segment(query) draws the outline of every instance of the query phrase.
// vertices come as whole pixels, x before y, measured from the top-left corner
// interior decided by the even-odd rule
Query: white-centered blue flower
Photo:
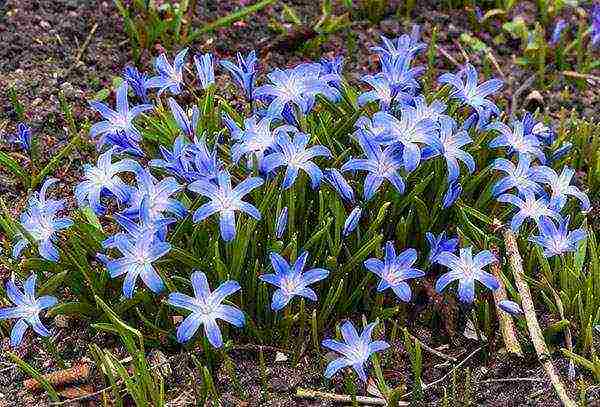
[[[292,141],[286,130],[276,133],[276,151],[266,156],[263,161],[263,167],[266,172],[270,172],[279,167],[286,167],[286,171],[282,185],[283,189],[287,189],[293,185],[301,168],[308,175],[311,181],[311,186],[313,189],[319,186],[322,176],[322,170],[311,160],[317,157],[331,157],[331,153],[326,147],[319,145],[314,145],[307,148],[309,137],[305,134],[297,131]]]
[[[219,213],[220,221],[220,233],[223,240],[228,242],[234,239],[236,234],[235,221],[235,211],[241,211],[246,213],[257,220],[261,220],[261,214],[255,206],[242,200],[242,198],[256,188],[262,185],[264,181],[258,177],[249,178],[241,182],[234,189],[232,187],[230,174],[226,171],[222,171],[218,177],[218,186],[204,179],[200,179],[188,185],[188,189],[210,199],[210,202],[204,204],[196,210],[193,216],[193,221],[196,223],[201,221],[216,213]]]
[[[532,159],[528,154],[523,156],[519,156],[518,163],[516,166],[513,162],[504,158],[496,158],[492,165],[493,169],[507,173],[504,177],[495,183],[492,189],[492,195],[497,196],[515,187],[521,195],[529,191],[535,194],[540,194],[544,192],[542,186],[536,182],[540,178],[537,174],[542,166],[532,167],[530,166]]]
[[[274,252],[270,253],[270,259],[275,274],[265,274],[258,277],[262,280],[279,288],[273,293],[271,308],[277,312],[282,309],[296,296],[304,297],[312,301],[317,301],[317,294],[308,286],[324,279],[329,275],[329,271],[321,268],[315,268],[304,272],[309,253],[305,251],[303,251],[292,266],[280,255]]]
[[[410,248],[405,250],[397,256],[395,250],[394,245],[392,241],[387,241],[385,248],[385,256],[383,261],[376,258],[370,258],[363,263],[367,269],[377,275],[381,279],[376,290],[380,292],[385,290],[391,288],[398,298],[405,302],[411,301],[411,291],[410,287],[406,282],[406,280],[423,277],[425,274],[423,271],[413,267],[417,259],[417,253],[415,249]]]
[[[365,200],[371,199],[381,186],[384,180],[389,181],[400,194],[404,193],[405,186],[404,182],[398,172],[401,168],[403,164],[402,159],[402,147],[398,145],[391,145],[387,147],[382,151],[381,147],[363,132],[359,130],[356,137],[358,142],[367,158],[350,158],[341,168],[341,172],[360,170],[369,172],[364,180],[363,195]]]
[[[552,257],[556,255],[563,255],[564,253],[577,251],[580,242],[586,238],[586,231],[582,228],[571,231],[568,228],[570,217],[567,216],[563,219],[559,219],[556,224],[550,217],[541,217],[538,223],[538,227],[539,235],[531,237],[529,240],[539,245],[544,249],[543,253],[545,257]]]
[[[563,167],[560,175],[552,168],[545,166],[539,166],[534,168],[536,176],[539,181],[548,185],[552,189],[551,201],[554,201],[558,207],[563,207],[565,204],[568,196],[572,196],[579,200],[582,208],[585,212],[590,209],[590,202],[588,196],[576,186],[570,184],[575,173],[574,169],[567,166]]]
[[[126,151],[135,153],[139,155],[143,155],[139,146],[142,136],[133,123],[134,119],[142,113],[153,108],[151,104],[145,104],[134,106],[130,108],[128,101],[128,85],[125,80],[116,90],[116,110],[112,109],[102,102],[96,101],[89,102],[90,107],[102,115],[104,120],[92,125],[90,129],[90,137],[97,142],[99,150],[106,144],[110,146],[114,145],[122,151]]]
[[[101,202],[101,198],[106,195],[111,195],[115,197],[120,204],[126,202],[129,198],[132,188],[120,179],[118,175],[123,172],[131,172],[136,173],[141,170],[140,165],[135,161],[131,159],[123,159],[113,163],[112,160],[114,149],[110,149],[100,155],[96,166],[88,164],[84,164],[84,177],[86,178],[75,187],[75,196],[79,205],[89,205],[94,212],[99,215],[105,213],[105,208]]]
[[[499,283],[495,276],[487,272],[483,271],[483,267],[490,265],[496,261],[494,256],[489,250],[483,250],[473,257],[472,252],[472,247],[469,247],[460,249],[460,257],[450,252],[443,252],[437,258],[438,263],[447,267],[450,271],[440,276],[436,282],[435,288],[437,292],[441,293],[451,282],[459,280],[458,291],[458,295],[461,301],[467,303],[472,303],[475,298],[475,280],[477,280],[489,289],[493,291],[499,287]]]
[[[140,206],[144,198],[147,197],[150,215],[153,219],[163,217],[164,213],[169,213],[181,218],[187,214],[187,210],[181,202],[171,196],[181,191],[184,188],[172,177],[166,177],[159,181],[146,169],[142,169],[136,173],[137,184],[137,188],[132,192],[130,200],[130,206],[123,214],[137,219],[139,215]]]
[[[513,217],[511,221],[511,229],[517,233],[523,222],[527,219],[531,219],[537,223],[542,216],[549,217],[556,219],[560,219],[560,208],[550,204],[548,199],[543,196],[538,198],[530,191],[526,191],[522,196],[507,194],[500,195],[497,199],[500,202],[509,203],[518,208],[518,212]]]
[[[324,373],[325,377],[330,378],[337,372],[346,367],[352,367],[359,377],[363,382],[367,382],[367,375],[365,371],[365,366],[372,354],[385,350],[390,346],[387,342],[380,340],[373,341],[371,337],[377,322],[368,324],[360,335],[359,335],[351,321],[345,321],[340,328],[344,343],[333,339],[326,339],[322,342],[322,346],[339,353],[343,356],[329,363]]]
[[[151,88],[159,88],[158,95],[161,95],[165,90],[169,90],[174,95],[181,93],[181,88],[184,84],[183,79],[183,68],[186,62],[186,56],[189,48],[185,48],[176,55],[173,64],[170,63],[164,53],[157,57],[154,64],[157,75],[148,80],[147,86]]]
[[[460,175],[460,167],[458,161],[462,161],[466,166],[470,175],[475,171],[476,163],[472,156],[467,152],[460,148],[473,142],[467,131],[462,130],[456,131],[456,124],[454,120],[446,115],[439,118],[439,144],[435,147],[430,149],[433,151],[430,157],[434,157],[440,153],[445,158],[448,171],[448,183],[452,183],[458,179]]]
[[[112,279],[125,275],[125,277],[122,289],[125,298],[132,298],[138,278],[141,278],[144,283],[149,289],[155,293],[161,292],[164,288],[164,284],[156,270],[153,263],[164,256],[170,251],[171,247],[169,243],[161,241],[155,238],[153,231],[148,230],[137,240],[133,241],[127,237],[123,236],[117,238],[114,242],[114,247],[120,251],[122,257],[112,260],[106,261],[106,266]]]
[[[57,179],[49,178],[43,184],[39,192],[35,192],[29,200],[27,209],[20,216],[20,223],[23,227],[30,235],[37,245],[39,254],[43,258],[49,261],[56,262],[59,260],[59,251],[54,245],[58,237],[57,233],[62,230],[67,229],[74,224],[70,218],[64,217],[60,217],[56,214],[64,208],[64,201],[60,200],[46,199],[46,190],[52,185],[58,181]],[[13,257],[17,258],[21,253],[30,243],[24,236],[20,236],[19,240],[14,245],[12,252]]]
[[[6,292],[8,299],[16,306],[7,308],[0,308],[0,320],[15,319],[17,320],[12,329],[10,337],[10,342],[12,347],[16,347],[20,345],[27,329],[30,327],[40,336],[47,337],[52,334],[42,323],[40,317],[40,313],[44,310],[54,306],[57,302],[56,298],[52,296],[41,296],[36,298],[35,292],[36,280],[36,276],[33,272],[28,279],[23,283],[23,292],[17,287],[13,279],[9,279],[6,284]]]
[[[168,298],[168,303],[173,306],[185,309],[191,312],[177,328],[177,338],[180,343],[189,341],[201,325],[204,327],[204,332],[210,344],[216,348],[220,348],[223,344],[222,334],[217,323],[217,318],[240,328],[245,324],[245,318],[243,312],[237,308],[223,303],[226,297],[236,292],[241,288],[238,282],[231,280],[225,281],[215,290],[211,292],[205,273],[196,270],[191,276],[194,297],[178,292],[171,293]]]
[[[513,122],[513,129],[502,122],[496,121],[490,124],[485,128],[488,130],[496,130],[501,134],[489,142],[489,147],[494,148],[506,147],[509,154],[515,152],[521,155],[528,155],[534,158],[538,158],[543,165],[547,161],[541,147],[541,143],[539,139],[532,134],[525,134],[522,121],[517,120]]]

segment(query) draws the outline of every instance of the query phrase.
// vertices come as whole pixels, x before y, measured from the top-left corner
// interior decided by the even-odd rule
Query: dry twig
[[[576,407],[576,403],[569,397],[559,377],[556,372],[552,362],[540,327],[536,315],[529,287],[525,280],[521,257],[518,248],[516,237],[510,228],[504,227],[502,232],[505,244],[516,286],[521,297],[522,306],[530,336],[539,359],[543,366],[554,387],[556,393],[565,407]]]
[[[80,363],[70,368],[57,371],[44,375],[42,377],[52,385],[58,387],[85,380],[89,377],[91,369],[89,363]],[[23,386],[28,390],[32,392],[41,389],[41,385],[37,380],[32,378],[33,379],[28,379],[23,382]]]

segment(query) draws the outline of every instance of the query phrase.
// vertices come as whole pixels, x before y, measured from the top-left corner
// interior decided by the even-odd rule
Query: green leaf
[[[16,176],[21,179],[22,183],[25,185],[29,185],[29,176],[24,168],[15,160],[7,154],[1,151],[0,152],[0,166],[5,169],[11,172]]]

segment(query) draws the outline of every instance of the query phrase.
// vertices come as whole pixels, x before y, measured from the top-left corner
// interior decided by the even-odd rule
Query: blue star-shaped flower
[[[234,189],[232,187],[230,174],[226,171],[222,171],[218,177],[218,185],[203,179],[199,179],[188,185],[188,189],[210,199],[210,202],[204,204],[196,210],[193,216],[193,221],[196,223],[201,221],[216,213],[219,213],[220,219],[220,233],[223,240],[228,242],[234,239],[236,234],[235,223],[235,211],[241,211],[246,213],[257,220],[261,220],[261,214],[255,206],[242,200],[242,198],[256,188],[262,185],[264,181],[258,177],[249,178],[241,182]]]
[[[487,115],[486,110],[490,110],[496,114],[500,112],[499,108],[491,101],[487,97],[500,90],[503,85],[503,81],[493,78],[478,85],[478,75],[476,70],[471,64],[467,64],[458,74],[446,73],[440,76],[438,82],[444,84],[449,84],[454,88],[451,93],[451,97],[459,100],[475,109],[479,117],[480,121]],[[466,77],[465,81],[462,80]]]
[[[57,232],[68,228],[73,225],[73,221],[69,218],[65,217],[58,217],[57,212],[61,211],[64,207],[64,201],[52,200],[46,200],[45,193],[48,187],[59,180],[50,178],[45,181],[39,193],[34,194],[29,201],[27,209],[20,215],[20,222],[23,227],[31,236],[35,241],[38,246],[38,251],[40,256],[49,261],[56,262],[60,259],[58,250],[54,245],[57,239]],[[29,245],[29,240],[22,236],[15,244],[12,251],[12,255],[16,258],[20,255],[23,249]]]
[[[487,126],[487,130],[496,130],[501,134],[489,142],[489,147],[494,148],[507,147],[508,153],[511,154],[516,151],[519,155],[527,155],[538,158],[542,164],[545,163],[546,159],[544,154],[541,149],[541,144],[537,137],[532,134],[525,134],[523,124],[519,119],[513,122],[514,130],[502,122],[496,121]]]
[[[236,56],[237,60],[237,65],[230,61],[226,60],[220,61],[220,65],[228,71],[236,83],[243,89],[248,100],[252,100],[255,83],[255,79],[257,71],[256,66],[258,61],[256,56],[256,52],[252,50],[244,57],[239,51]]]
[[[487,250],[483,250],[473,257],[472,252],[472,247],[460,249],[460,258],[451,252],[441,252],[437,258],[438,263],[447,267],[450,271],[440,276],[436,282],[435,289],[440,294],[451,282],[459,280],[458,295],[461,301],[467,303],[473,303],[475,296],[475,288],[474,284],[475,279],[493,291],[499,287],[499,283],[495,276],[481,269],[486,266],[495,262],[496,260],[493,254]]]
[[[300,296],[309,299],[313,301],[317,301],[317,295],[312,289],[307,286],[324,279],[329,275],[329,271],[321,268],[316,268],[303,272],[305,266],[308,258],[308,252],[304,251],[296,260],[292,268],[283,257],[273,251],[270,255],[271,263],[275,274],[265,274],[258,277],[262,280],[279,288],[273,293],[271,308],[276,311],[283,309],[291,300],[295,296]]]
[[[163,168],[171,174],[180,177],[186,178],[189,171],[188,148],[188,144],[184,135],[179,135],[175,140],[171,151],[167,148],[159,144],[159,149],[162,159],[153,159],[148,162],[150,166],[158,168]]]
[[[568,216],[562,220],[560,218],[556,224],[550,217],[541,217],[538,223],[539,236],[532,236],[529,240],[539,245],[544,249],[543,253],[545,257],[552,257],[556,255],[561,255],[568,252],[573,252],[577,251],[580,242],[586,238],[586,231],[582,228],[571,231],[568,228],[570,218]]]
[[[444,230],[437,236],[430,232],[426,232],[426,238],[428,242],[430,250],[428,257],[429,262],[433,264],[438,263],[437,258],[441,253],[446,252],[454,253],[458,246],[458,238],[446,238]]]
[[[150,102],[148,95],[149,85],[148,87],[149,78],[147,74],[141,73],[138,69],[133,66],[129,65],[124,68],[123,73],[123,78],[129,85],[133,90],[137,97],[145,104],[149,104]]]
[[[560,208],[550,205],[549,200],[545,197],[536,198],[534,194],[530,191],[527,191],[521,196],[506,194],[501,195],[496,199],[500,202],[510,203],[520,209],[513,217],[511,221],[511,229],[517,233],[523,222],[528,218],[533,220],[537,223],[542,216],[549,217],[556,219],[560,219]]]
[[[314,104],[314,99],[316,95],[320,94],[330,99],[335,99],[340,93],[327,83],[334,78],[334,74],[328,75],[323,75],[319,64],[304,63],[287,70],[276,69],[269,73],[267,76],[271,83],[257,87],[254,91],[254,96],[268,101],[267,115],[270,117],[280,117],[285,107],[297,106],[301,113],[306,114],[311,110]]]
[[[199,54],[194,56],[194,63],[196,67],[197,76],[201,84],[202,89],[206,90],[210,86],[215,83],[214,72],[214,56],[210,53],[203,54]]]
[[[215,291],[211,292],[205,273],[196,270],[191,277],[191,281],[194,293],[194,297],[178,292],[171,293],[168,298],[168,303],[173,306],[191,311],[191,314],[186,317],[177,329],[177,338],[180,343],[189,341],[194,335],[200,326],[203,325],[205,334],[212,346],[219,349],[223,344],[222,334],[217,324],[218,318],[240,328],[245,324],[244,313],[234,306],[222,304],[226,297],[240,290],[240,286],[238,282],[231,280],[225,281]]]
[[[177,217],[182,218],[187,214],[187,210],[181,202],[171,196],[181,191],[184,188],[172,177],[163,178],[160,182],[146,169],[141,169],[136,173],[137,189],[134,189],[131,195],[129,203],[129,208],[123,213],[127,216],[135,218],[139,217],[139,212],[142,201],[144,197],[148,198],[149,209],[151,218],[156,219],[162,217],[165,212],[171,213]]]
[[[158,56],[155,61],[155,68],[157,75],[149,79],[147,86],[151,88],[159,88],[158,95],[161,95],[167,88],[172,94],[177,95],[181,92],[181,86],[184,84],[183,79],[183,69],[188,48],[185,48],[176,55],[173,64],[170,63],[164,53]]]
[[[93,101],[89,102],[90,107],[100,113],[105,120],[99,122],[91,126],[90,131],[90,137],[97,140],[98,147],[102,148],[105,144],[118,146],[120,150],[134,153],[139,155],[143,155],[139,143],[142,138],[142,134],[135,128],[133,121],[138,115],[154,107],[148,104],[137,105],[130,108],[127,95],[128,89],[128,85],[125,80],[117,89],[116,94],[116,110],[111,109],[104,103],[97,101]]]
[[[318,166],[310,160],[316,157],[331,157],[331,153],[326,147],[319,145],[315,145],[307,148],[308,142],[308,135],[297,131],[293,141],[285,131],[281,131],[276,134],[276,151],[266,156],[263,161],[263,167],[266,172],[270,172],[279,167],[286,166],[286,172],[282,185],[283,189],[287,189],[292,186],[298,175],[299,170],[302,169],[309,177],[311,181],[311,186],[313,189],[319,186],[322,176],[322,172]]]
[[[118,176],[119,173],[128,171],[136,173],[142,169],[136,161],[129,159],[125,159],[112,163],[113,148],[100,155],[96,167],[89,164],[84,164],[84,177],[86,178],[75,187],[75,196],[80,206],[88,204],[93,211],[99,215],[104,213],[106,208],[101,204],[101,198],[106,195],[115,196],[119,203],[125,203],[129,198],[132,188],[121,180]]]
[[[43,296],[36,298],[35,294],[36,278],[36,274],[31,274],[23,285],[24,291],[19,290],[13,280],[10,278],[6,284],[6,291],[8,298],[15,306],[8,308],[0,308],[0,320],[13,319],[18,319],[11,332],[10,341],[12,347],[16,347],[20,345],[26,331],[29,326],[40,336],[47,337],[52,334],[42,323],[40,319],[40,312],[53,306],[57,303],[57,299],[52,296]]]
[[[121,236],[114,240],[114,247],[121,252],[122,257],[112,260],[107,261],[106,266],[112,279],[124,275],[125,277],[122,290],[125,298],[132,298],[138,277],[140,277],[146,286],[155,293],[161,292],[164,288],[164,284],[154,267],[153,263],[165,255],[170,251],[171,247],[169,243],[158,240],[152,231],[148,230],[137,240],[133,241],[127,237]]]
[[[276,134],[290,126],[282,126],[271,129],[273,118],[269,117],[264,117],[259,120],[255,115],[244,120],[244,128],[242,129],[236,126],[232,129],[232,136],[237,142],[232,146],[231,151],[232,159],[236,164],[242,156],[246,156],[250,168],[253,164],[255,158],[260,170],[264,172],[263,163],[263,159],[266,154],[275,150],[277,144],[275,138]]]
[[[414,56],[428,47],[424,42],[420,42],[420,30],[419,26],[415,25],[410,35],[404,34],[394,39],[390,39],[382,35],[381,37],[382,45],[370,48],[370,49],[380,55],[381,59],[388,59],[392,60],[396,58],[408,55]]]
[[[585,212],[590,209],[590,201],[587,195],[576,186],[570,184],[575,173],[574,169],[567,166],[563,167],[560,175],[552,168],[545,166],[536,166],[534,170],[537,180],[548,185],[552,189],[551,199],[557,206],[562,208],[565,204],[568,196],[572,196],[579,200],[582,208]]]
[[[339,353],[343,356],[330,362],[327,367],[324,374],[328,379],[341,369],[350,366],[355,370],[361,380],[367,382],[367,377],[364,366],[368,361],[371,355],[386,349],[390,346],[388,343],[380,340],[372,341],[371,336],[376,323],[372,323],[368,324],[360,335],[359,335],[351,321],[346,321],[341,325],[340,330],[345,343],[332,339],[327,339],[322,342],[322,346]]]
[[[409,279],[424,277],[425,273],[419,269],[413,268],[413,264],[417,261],[417,253],[415,249],[410,248],[405,250],[397,256],[395,250],[394,245],[392,241],[387,241],[385,248],[385,253],[384,262],[376,258],[370,258],[363,263],[367,269],[377,275],[381,279],[376,290],[381,292],[391,287],[397,297],[406,302],[411,301],[411,291],[410,286],[405,281]]]
[[[382,151],[381,147],[367,136],[363,131],[359,131],[357,135],[358,142],[367,158],[363,159],[350,158],[341,168],[342,172],[354,170],[368,171],[364,181],[363,194],[365,200],[370,200],[380,187],[384,180],[388,180],[401,195],[404,191],[405,187],[404,182],[397,171],[402,167],[402,148],[397,145],[392,145],[387,147]]]
[[[497,158],[493,163],[493,168],[506,173],[506,176],[499,180],[492,188],[492,195],[496,197],[512,188],[516,188],[520,194],[525,194],[528,190],[535,194],[539,194],[543,192],[543,187],[537,183],[539,177],[537,174],[542,166],[530,167],[531,161],[531,157],[527,155],[524,156],[519,156],[518,164],[515,167],[514,163],[504,158]]]
[[[208,181],[212,181],[217,179],[219,173],[222,169],[222,164],[217,155],[217,144],[216,142],[211,152],[207,146],[204,138],[194,138],[194,142],[187,147],[186,152],[189,157],[189,169],[185,175],[185,178],[190,182],[200,179],[204,179]]]

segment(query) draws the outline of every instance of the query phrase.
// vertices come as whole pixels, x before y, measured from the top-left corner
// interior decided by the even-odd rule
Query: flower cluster
[[[551,256],[575,250],[586,233],[581,229],[569,231],[569,217],[564,215],[570,197],[576,198],[585,211],[591,206],[588,197],[572,183],[575,171],[565,166],[559,175],[551,166],[569,152],[569,146],[556,147],[556,134],[529,114],[509,125],[499,122],[500,110],[492,98],[504,85],[498,78],[480,82],[478,72],[469,64],[455,73],[444,73],[437,82],[450,88],[450,101],[431,99],[422,94],[419,78],[425,67],[414,64],[425,47],[416,27],[411,34],[392,39],[382,37],[382,45],[373,48],[379,59],[380,71],[361,78],[369,87],[353,103],[342,77],[343,59],[338,57],[269,72],[265,83],[257,84],[257,53],[237,54],[236,62],[217,60],[210,52],[192,57],[194,69],[186,70],[188,48],[178,52],[172,63],[164,53],[155,60],[155,75],[150,76],[132,67],[125,68],[123,82],[116,91],[116,109],[95,100],[89,105],[103,117],[89,132],[99,151],[98,163],[84,165],[83,177],[74,192],[78,205],[99,216],[109,216],[116,224],[98,256],[112,279],[122,279],[123,297],[133,299],[140,283],[157,296],[173,285],[161,265],[178,250],[169,239],[173,224],[193,223],[194,230],[212,232],[205,240],[229,254],[248,236],[241,232],[268,218],[274,244],[265,247],[274,273],[255,275],[261,281],[275,287],[270,306],[275,312],[293,306],[295,296],[318,302],[317,287],[331,274],[326,268],[308,267],[309,257],[307,250],[296,250],[297,237],[291,204],[305,185],[337,199],[335,240],[361,241],[361,221],[369,220],[371,203],[384,196],[396,201],[409,190],[413,175],[439,168],[441,189],[432,205],[439,209],[452,207],[462,194],[464,181],[482,164],[473,157],[479,132],[495,132],[488,146],[506,153],[491,164],[494,169],[506,174],[491,187],[494,198],[517,208],[510,225],[516,232],[531,218],[540,234],[529,238]],[[441,265],[449,270],[436,276],[435,288],[440,293],[456,281],[459,300],[471,304],[476,298],[475,280],[492,291],[499,287],[500,281],[484,269],[497,260],[490,251],[459,246],[459,240],[443,231],[438,235],[428,232],[429,252],[422,268],[415,248],[396,249],[394,241],[387,241],[382,254],[362,262],[367,270],[378,277],[377,292],[391,289],[398,301],[411,302],[413,283]],[[192,295],[171,291],[166,302],[189,313],[177,328],[177,339],[182,343],[192,339],[202,324],[206,338],[216,348],[224,345],[217,319],[241,328],[247,320],[242,310],[224,302],[242,288],[238,281],[226,280],[211,292],[208,280],[215,274],[192,271],[191,278]],[[46,260],[57,262],[61,256],[55,244],[59,231],[69,228],[74,222],[58,215],[65,203],[45,197],[47,189],[57,180],[49,179],[31,198],[19,221],[29,236],[20,236],[13,250],[16,258],[31,241]],[[214,137],[205,133],[206,110],[180,105],[177,98],[195,83],[209,100],[216,88],[215,69],[224,69],[242,91],[249,106],[244,117],[226,108],[220,117],[224,130]],[[345,343],[327,338],[322,345],[343,355],[326,366],[326,377],[349,365],[366,381],[365,364],[373,353],[387,349],[388,343],[371,339],[376,322],[367,325],[360,336],[350,321],[339,327]],[[18,343],[28,325],[42,335],[49,334],[39,321],[39,312],[57,303],[52,297],[34,298],[35,277],[25,283],[24,295],[11,285],[7,290],[16,307],[0,311],[0,319],[16,318],[13,343]],[[330,119],[325,115],[317,117],[319,100],[331,105],[339,102],[359,104],[361,116],[347,127],[352,146],[339,153],[341,142],[310,134],[313,122],[327,128]],[[140,130],[156,109],[173,138],[158,145],[158,157],[146,157],[153,134]],[[272,216],[265,201],[273,191],[279,192],[278,213]],[[129,106],[129,89],[140,104]],[[508,312],[517,313],[514,304],[505,304]],[[185,81],[189,72],[195,72],[195,81]],[[280,203],[288,194],[290,209]],[[295,242],[283,249],[285,237]]]

